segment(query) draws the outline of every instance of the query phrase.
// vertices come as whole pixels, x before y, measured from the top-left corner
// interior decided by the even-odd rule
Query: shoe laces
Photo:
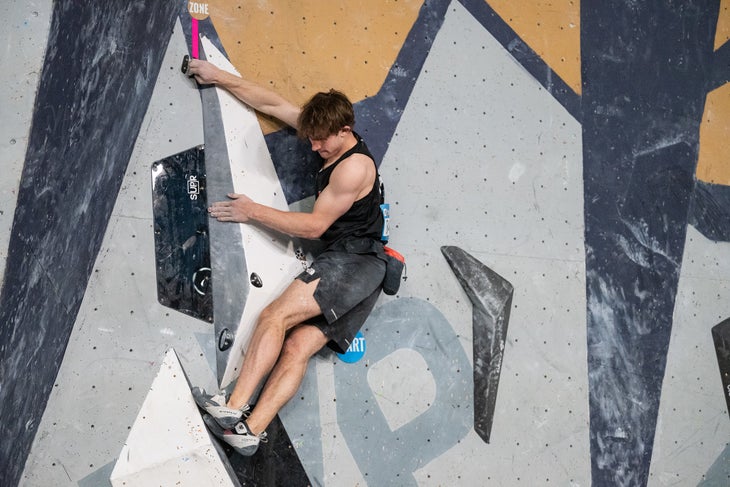
[[[211,395],[208,400],[218,405],[225,405],[227,401],[225,394],[221,393],[215,395]]]
[[[235,425],[234,429],[236,433],[241,435],[256,436],[258,437],[260,442],[264,443],[268,443],[268,437],[266,432],[264,431],[257,435],[253,434],[246,423],[244,421],[240,421]]]
[[[215,401],[218,405],[227,406],[230,395],[227,395],[224,391],[220,391],[218,394],[211,397],[211,400]],[[243,419],[247,419],[251,413],[251,409],[248,404],[244,404],[244,405],[237,409],[241,411]],[[236,409],[235,407],[230,409]]]
[[[241,408],[239,408],[242,414],[242,417],[247,420],[251,413],[251,409],[249,405],[248,404],[244,404]]]

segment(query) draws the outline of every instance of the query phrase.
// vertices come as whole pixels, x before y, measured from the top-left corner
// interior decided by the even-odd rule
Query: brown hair
[[[338,132],[345,126],[353,127],[355,122],[353,106],[345,94],[331,88],[329,92],[320,92],[316,94],[304,105],[298,118],[298,137],[318,140],[323,139]]]

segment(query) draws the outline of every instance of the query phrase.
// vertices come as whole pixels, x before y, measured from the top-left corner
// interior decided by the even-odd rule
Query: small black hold
[[[187,54],[183,58],[181,68],[181,72],[186,75],[188,74],[188,70],[190,58]]]
[[[250,277],[250,281],[252,285],[258,288],[260,288],[264,285],[261,279],[258,274],[254,273],[252,273]]]
[[[229,329],[225,328],[221,332],[219,336],[218,343],[218,347],[220,351],[224,351],[228,349],[233,344],[234,338],[233,333]]]

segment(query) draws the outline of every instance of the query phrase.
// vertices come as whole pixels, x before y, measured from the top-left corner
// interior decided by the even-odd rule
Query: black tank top
[[[380,181],[376,165],[376,174],[372,189],[366,196],[354,202],[350,209],[337,219],[323,234],[320,238],[328,247],[336,242],[341,242],[351,237],[355,238],[368,237],[379,241],[381,237],[384,223],[380,206],[382,199],[379,185]],[[353,132],[357,140],[356,145],[345,153],[333,164],[319,171],[316,181],[317,185],[317,196],[328,185],[331,174],[338,165],[344,160],[356,153],[365,155],[375,162],[365,143],[359,135]]]

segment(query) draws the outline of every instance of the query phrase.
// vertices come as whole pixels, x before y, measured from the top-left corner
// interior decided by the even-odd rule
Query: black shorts
[[[372,310],[381,291],[385,270],[385,262],[374,253],[359,254],[328,250],[317,257],[308,269],[298,275],[297,279],[307,283],[320,279],[313,296],[323,314],[306,322],[318,327],[330,341],[328,345],[338,353],[344,353]]]

